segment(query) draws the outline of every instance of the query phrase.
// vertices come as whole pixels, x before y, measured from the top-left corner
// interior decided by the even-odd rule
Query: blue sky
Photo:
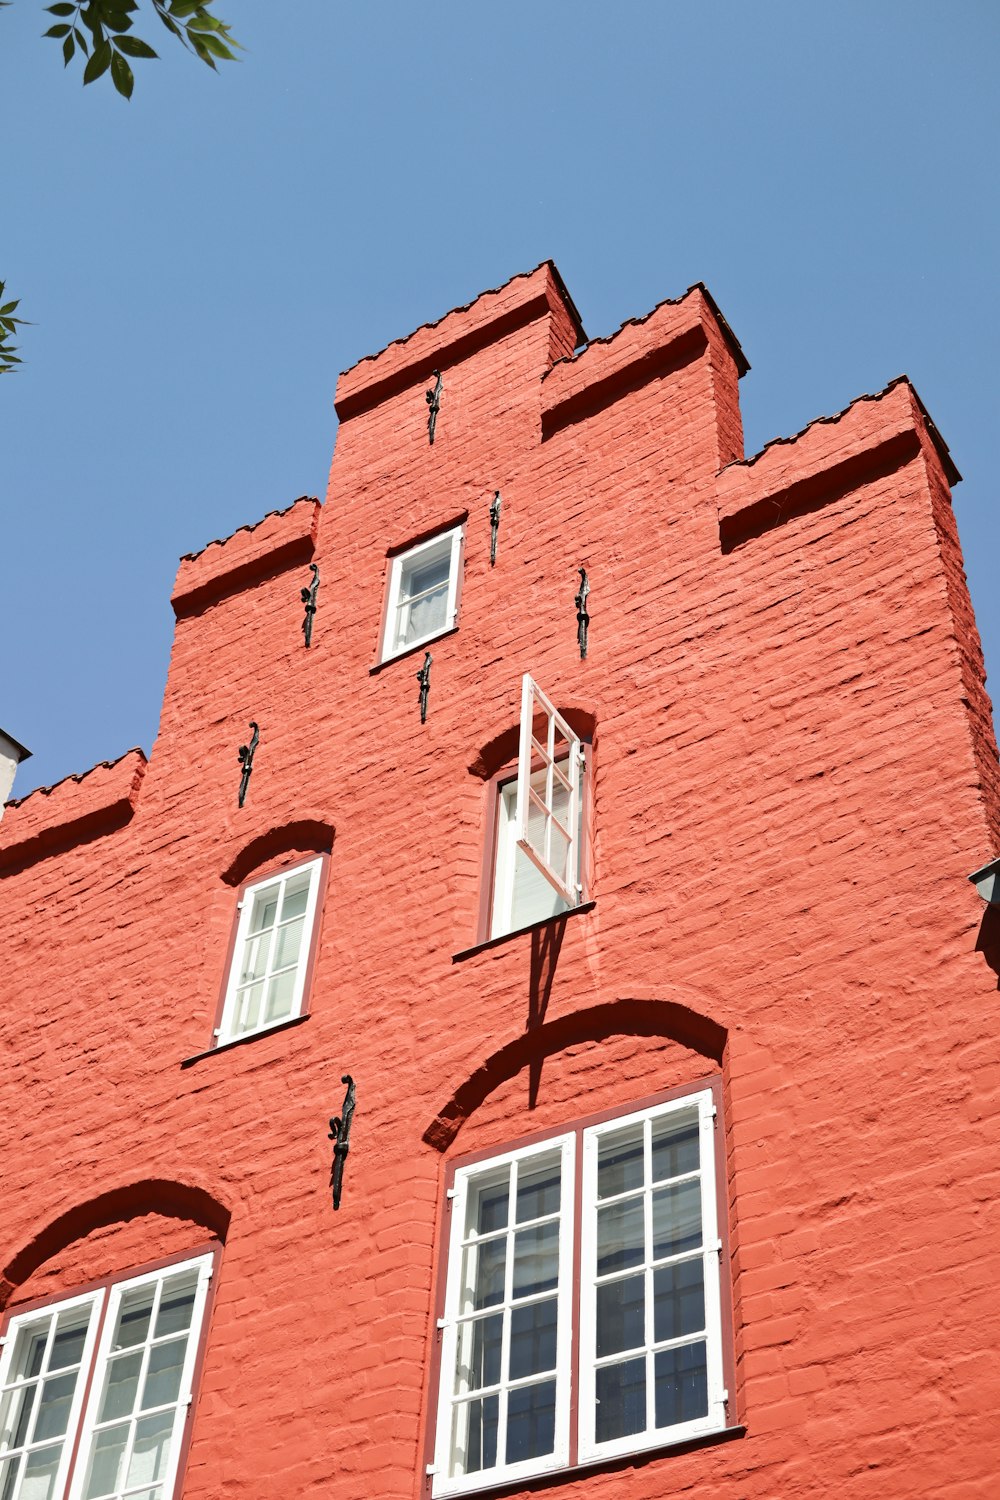
[[[6,74],[0,112],[5,149],[0,274],[34,326],[22,330],[23,371],[0,380],[3,503],[0,537],[0,726],[33,749],[14,786],[17,795],[154,740],[173,627],[168,600],[178,557],[305,493],[323,494],[335,436],[332,394],[340,369],[548,256],[556,260],[592,338],[704,279],[754,366],[741,385],[748,453],[906,372],[913,380],[964,476],[954,500],[994,693],[1000,699],[1000,601],[994,579],[1000,539],[991,433],[996,423],[1000,214],[996,185],[1000,11],[994,0],[839,0],[836,5],[737,0],[507,0],[501,5],[469,0],[219,0],[246,53],[214,76],[147,18],[136,30],[161,51],[161,62],[139,63],[133,102],[118,99],[106,78],[85,90],[49,40],[41,0],[18,0],[0,15]]]

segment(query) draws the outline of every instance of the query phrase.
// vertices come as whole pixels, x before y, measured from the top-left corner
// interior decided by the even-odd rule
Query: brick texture
[[[737,1381],[730,1408],[743,1436],[545,1482],[546,1496],[641,1500],[691,1493],[730,1500],[833,1496],[961,1500],[995,1493],[997,1166],[996,975],[975,947],[983,908],[965,875],[997,849],[1000,791],[983,666],[949,500],[950,459],[906,381],[745,460],[736,383],[746,362],[702,287],[574,355],[583,330],[554,268],[545,264],[345,372],[337,389],[341,424],[325,506],[306,500],[180,564],[175,641],[158,737],[146,768],[140,754],[12,806],[1,825],[0,1293],[9,1306],[220,1238],[225,1240],[183,1488],[187,1500],[421,1498],[446,1162],[707,1076],[723,1076]],[[491,760],[515,724],[525,670],[563,710],[593,723],[592,909],[459,958],[476,941]],[[209,1048],[239,883],[282,850],[333,848],[306,1023],[180,1064]],[[466,547],[458,629],[434,643],[428,723],[420,725],[415,676],[423,651],[377,665],[387,553],[465,516]],[[339,1109],[347,1071],[359,1090],[341,1212],[329,1208],[327,1118]],[[580,564],[591,574],[590,653],[579,660],[573,599]],[[322,572],[313,646],[303,649],[299,595],[313,560]],[[238,750],[255,720],[261,735],[245,808],[237,808]],[[437,367],[444,377],[436,440],[428,445],[424,393]],[[503,499],[496,567],[489,567],[489,500]]]

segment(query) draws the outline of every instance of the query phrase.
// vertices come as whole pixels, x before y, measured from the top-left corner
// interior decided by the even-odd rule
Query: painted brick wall
[[[147,765],[138,754],[10,806],[0,828],[0,1203],[0,1295],[10,1306],[221,1237],[225,1242],[183,1490],[187,1498],[420,1498],[447,1160],[714,1074],[724,1078],[736,1362],[732,1415],[742,1437],[545,1483],[546,1495],[637,1500],[696,1491],[726,1500],[832,1495],[961,1499],[992,1494],[1000,1458],[995,1434],[997,979],[975,947],[983,910],[965,874],[997,849],[997,750],[947,489],[955,468],[906,382],[744,460],[736,387],[746,361],[703,287],[573,355],[583,329],[554,269],[546,264],[346,372],[337,390],[341,425],[325,506],[307,498],[182,562],[175,593],[176,636],[159,735]],[[516,723],[522,672],[594,727],[592,910],[473,952],[482,890],[487,778]],[[213,1053],[211,1036],[240,881],[280,849],[315,848],[325,837],[333,848],[307,1022]],[[459,629],[435,642],[428,723],[420,725],[415,675],[423,650],[375,668],[389,551],[467,517]],[[329,1210],[327,1117],[339,1109],[344,1071],[357,1078],[358,1102],[341,1212]],[[590,654],[579,660],[573,599],[580,563],[592,577]],[[299,597],[311,560],[322,574],[313,648],[303,650]],[[245,808],[237,809],[238,747],[254,719],[262,735]],[[434,447],[427,444],[425,392],[440,367],[445,385]],[[489,499],[503,494],[497,565],[489,568]]]

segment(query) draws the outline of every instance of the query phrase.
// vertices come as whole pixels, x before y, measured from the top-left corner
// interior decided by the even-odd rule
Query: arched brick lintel
[[[11,1297],[40,1267],[67,1247],[98,1229],[150,1213],[196,1222],[221,1241],[225,1241],[231,1218],[230,1210],[203,1188],[171,1180],[146,1179],[114,1188],[65,1211],[47,1225],[14,1255],[0,1274],[0,1311],[4,1308]]]
[[[721,1065],[728,1036],[725,1026],[680,1001],[657,999],[622,999],[576,1011],[524,1032],[493,1053],[458,1088],[425,1129],[422,1140],[441,1153],[449,1149],[464,1123],[495,1089],[532,1063],[584,1042],[599,1041],[615,1035],[657,1036],[669,1038]]]
[[[334,826],[326,818],[315,816],[297,819],[273,828],[255,838],[235,852],[221,878],[227,884],[233,887],[240,886],[256,869],[286,853],[299,852],[330,853],[335,835]]]

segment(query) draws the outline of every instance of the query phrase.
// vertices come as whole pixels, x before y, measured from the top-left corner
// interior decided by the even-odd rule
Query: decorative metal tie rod
[[[422,668],[417,671],[416,676],[420,685],[419,696],[421,724],[426,722],[429,693],[431,664],[433,659],[431,653],[427,650]]]
[[[302,625],[305,645],[308,649],[311,644],[314,617],[317,609],[317,599],[320,577],[318,565],[310,562],[309,566],[313,576],[310,584],[300,589],[300,596],[305,609]]]
[[[577,620],[578,624],[577,635],[581,659],[585,659],[587,655],[588,643],[588,632],[590,617],[587,607],[587,598],[590,592],[590,585],[585,567],[580,566],[578,570],[580,577],[580,586],[574,600],[577,612]]]
[[[500,520],[501,504],[501,493],[497,490],[491,503],[489,513],[491,532],[490,557],[490,567],[495,567],[497,543]]]
[[[433,373],[436,378],[435,386],[424,394],[429,408],[428,417],[428,429],[429,443],[433,445],[435,437],[437,419],[440,407],[443,384],[440,371],[434,369]]]
[[[259,730],[256,722],[251,721],[249,726],[252,731],[252,736],[248,745],[240,745],[238,752],[238,758],[242,767],[242,772],[239,790],[238,801],[239,808],[243,808],[253,766],[254,755],[259,742]]]
[[[332,1204],[335,1211],[339,1209],[342,1195],[344,1164],[349,1151],[349,1140],[352,1120],[355,1111],[356,1095],[355,1085],[351,1075],[342,1075],[341,1082],[347,1085],[347,1089],[341,1115],[331,1117],[328,1138],[334,1142],[330,1179],[330,1185],[332,1192]]]

